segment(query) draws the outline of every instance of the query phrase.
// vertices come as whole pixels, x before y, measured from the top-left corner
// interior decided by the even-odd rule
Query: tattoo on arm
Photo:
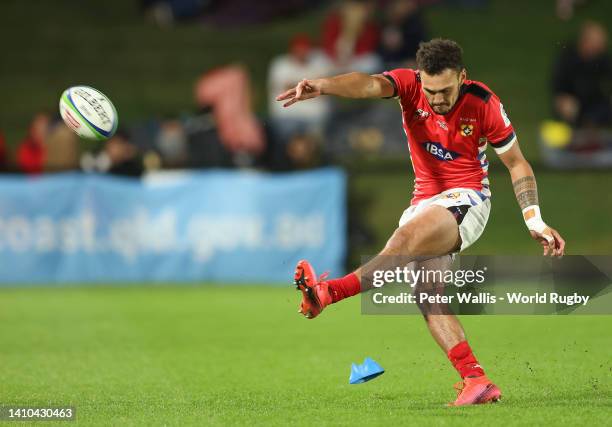
[[[538,197],[536,181],[534,176],[526,176],[521,178],[520,178],[513,182],[514,191],[518,202],[521,209],[531,205],[538,205]]]

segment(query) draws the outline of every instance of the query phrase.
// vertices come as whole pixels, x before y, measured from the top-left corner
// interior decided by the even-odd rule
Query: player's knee
[[[422,243],[422,231],[412,223],[408,223],[396,229],[394,235],[398,249],[399,254],[411,255],[416,253]]]
[[[412,240],[414,236],[414,232],[411,227],[405,225],[396,229],[387,243],[386,248],[388,252],[399,255],[409,253],[408,249]]]

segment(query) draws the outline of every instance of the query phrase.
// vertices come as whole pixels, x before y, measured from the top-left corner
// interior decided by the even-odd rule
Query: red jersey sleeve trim
[[[511,131],[509,135],[505,138],[499,141],[489,141],[491,145],[495,147],[496,148],[500,148],[512,142],[512,141],[516,136],[514,131]]]
[[[398,94],[398,87],[394,77],[388,72],[383,72],[383,76],[387,78],[391,83],[393,87],[393,93],[391,96],[387,97],[383,97],[383,99],[397,98]]]

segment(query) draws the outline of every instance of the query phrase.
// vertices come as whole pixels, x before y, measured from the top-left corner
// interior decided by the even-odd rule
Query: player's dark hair
[[[438,75],[448,68],[455,70],[459,72],[464,68],[462,57],[462,48],[455,42],[448,39],[437,38],[426,42],[420,42],[418,50],[416,54],[416,60],[418,69],[425,71],[428,75]]]

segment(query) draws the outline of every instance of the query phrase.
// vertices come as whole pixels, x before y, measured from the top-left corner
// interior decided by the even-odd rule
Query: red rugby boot
[[[486,377],[486,376],[471,377],[464,378],[462,382],[455,384],[455,388],[458,392],[458,396],[456,400],[448,405],[453,406],[458,406],[498,402],[497,401],[501,399],[501,390]]]
[[[325,275],[318,279],[313,268],[307,260],[300,260],[297,265],[294,276],[294,283],[301,292],[303,296],[299,312],[309,319],[316,317],[328,305],[332,303],[332,298],[328,288],[327,282],[321,280],[325,278]]]

